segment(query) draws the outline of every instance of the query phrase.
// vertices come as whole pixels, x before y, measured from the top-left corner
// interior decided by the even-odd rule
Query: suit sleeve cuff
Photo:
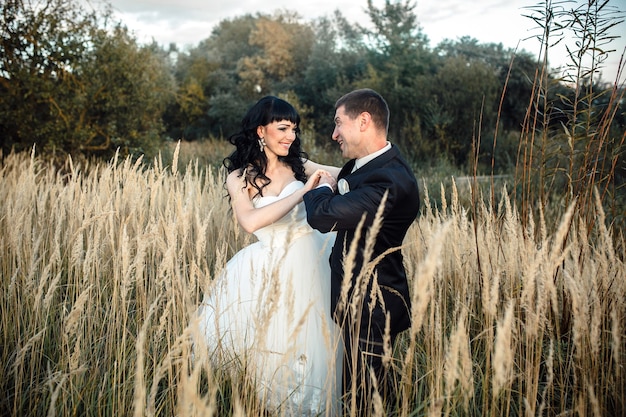
[[[324,187],[328,187],[330,190],[334,192],[334,191],[331,185],[326,183],[324,183],[319,185],[315,188],[318,189]]]

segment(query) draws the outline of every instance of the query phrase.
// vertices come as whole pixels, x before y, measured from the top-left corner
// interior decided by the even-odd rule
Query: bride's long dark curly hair
[[[222,161],[229,173],[235,170],[240,170],[240,176],[246,171],[245,186],[249,183],[257,190],[259,195],[263,196],[262,189],[272,181],[265,174],[267,166],[267,158],[259,145],[260,138],[257,133],[257,128],[278,121],[288,120],[298,126],[300,125],[300,117],[294,107],[286,101],[274,96],[267,96],[262,98],[248,110],[241,123],[241,130],[229,137],[229,142],[235,146],[236,150]],[[308,159],[307,154],[301,150],[301,141],[299,135],[299,129],[296,129],[296,137],[289,149],[288,156],[279,156],[279,160],[290,166],[297,180],[307,182],[303,163],[303,159]]]

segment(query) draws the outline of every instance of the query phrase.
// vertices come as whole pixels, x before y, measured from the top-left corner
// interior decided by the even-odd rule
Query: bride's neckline
[[[279,198],[283,196],[287,190],[291,188],[294,184],[303,184],[302,181],[296,180],[294,180],[283,187],[281,191],[280,191],[278,195],[274,195],[258,196],[254,198],[256,199],[269,198]]]

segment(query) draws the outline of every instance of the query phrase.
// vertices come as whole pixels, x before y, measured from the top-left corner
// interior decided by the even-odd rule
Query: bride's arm
[[[246,232],[252,233],[259,229],[275,222],[284,216],[299,203],[301,202],[304,194],[316,186],[324,171],[317,171],[312,174],[303,188],[297,190],[293,193],[270,204],[259,208],[254,207],[248,189],[245,185],[244,178],[240,175],[238,171],[233,171],[228,176],[226,182],[227,189],[231,198],[231,202],[237,221]]]
[[[318,170],[322,170],[326,171],[332,175],[336,180],[341,168],[339,167],[319,164],[310,160],[304,160],[305,173],[307,177],[311,176],[314,172]]]

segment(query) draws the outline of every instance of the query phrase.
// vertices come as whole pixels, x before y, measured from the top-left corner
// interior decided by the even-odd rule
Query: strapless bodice
[[[313,230],[308,224],[306,218],[306,211],[304,203],[300,202],[287,214],[277,221],[254,232],[259,241],[266,245],[275,245],[284,246],[287,242],[296,238],[312,232]],[[301,181],[293,181],[283,188],[278,196],[267,196],[257,197],[253,199],[253,203],[256,208],[263,207],[288,196],[305,186]]]

